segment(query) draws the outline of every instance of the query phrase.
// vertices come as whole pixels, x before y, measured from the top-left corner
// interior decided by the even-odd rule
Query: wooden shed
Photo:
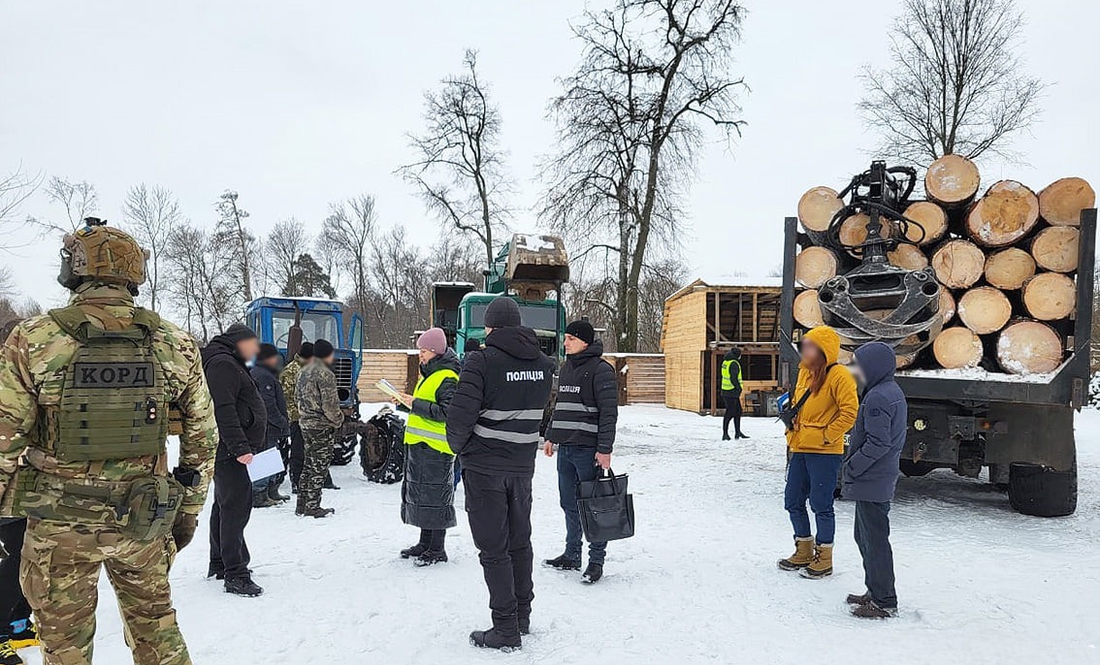
[[[665,404],[665,363],[663,354],[624,354],[612,353],[603,355],[603,359],[614,367],[619,377],[619,385],[620,405],[639,404]]]
[[[779,388],[779,318],[781,291],[780,279],[775,278],[730,285],[712,285],[699,279],[670,296],[665,303],[662,336],[662,348],[665,357],[666,405],[673,408],[715,415],[723,411],[720,396],[720,369],[723,355],[733,346],[740,348],[744,388],[743,399],[748,414],[765,409],[768,396]]]

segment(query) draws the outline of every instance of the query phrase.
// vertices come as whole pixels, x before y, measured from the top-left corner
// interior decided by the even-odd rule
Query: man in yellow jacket
[[[790,455],[785,492],[785,506],[793,526],[796,549],[794,554],[777,562],[781,569],[801,572],[802,576],[813,579],[832,575],[832,554],[835,531],[834,495],[843,458],[845,436],[855,423],[858,410],[858,396],[856,382],[847,368],[837,364],[841,340],[833,329],[823,325],[804,334],[801,344],[801,361],[797,384],[790,397],[791,408],[798,409],[793,425],[786,433]],[[814,514],[817,528],[816,541],[813,535],[806,505],[807,499]]]

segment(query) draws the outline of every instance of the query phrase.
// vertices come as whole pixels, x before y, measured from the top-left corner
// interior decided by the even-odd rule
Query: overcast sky
[[[166,185],[179,197],[184,213],[196,222],[213,223],[215,198],[228,187],[237,190],[256,230],[263,233],[278,220],[294,216],[315,234],[330,202],[361,193],[374,194],[382,222],[404,224],[428,246],[439,232],[412,190],[392,172],[411,157],[404,134],[421,128],[422,92],[459,68],[465,47],[480,49],[479,67],[502,111],[503,138],[518,185],[516,230],[534,228],[529,209],[542,187],[534,178],[536,159],[554,148],[555,132],[545,117],[546,102],[558,89],[554,79],[571,71],[580,50],[568,26],[585,8],[583,0],[455,0],[310,2],[35,2],[0,0],[0,172],[23,171],[90,181],[99,191],[102,216],[119,222],[126,189],[138,183]],[[838,186],[869,164],[876,138],[864,133],[855,109],[860,93],[856,76],[862,64],[885,61],[886,29],[899,2],[855,0],[744,0],[749,11],[734,68],[752,87],[742,98],[745,135],[729,148],[714,135],[687,203],[690,220],[685,256],[693,276],[714,277],[735,272],[764,275],[781,262],[781,224],[805,189],[818,184]],[[1100,29],[1100,3],[1089,0],[1021,0],[1029,21],[1025,48],[1029,71],[1051,82],[1040,122],[1012,146],[1026,155],[1028,165],[981,164],[985,183],[1011,176],[1039,189],[1060,176],[1079,175],[1100,186],[1097,34]],[[49,306],[58,302],[56,242],[43,242],[10,259],[20,287]],[[46,219],[63,213],[38,196],[23,211]]]

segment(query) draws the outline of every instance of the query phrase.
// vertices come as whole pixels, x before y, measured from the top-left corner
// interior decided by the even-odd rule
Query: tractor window
[[[329,314],[305,313],[302,316],[301,325],[304,341],[314,342],[320,339],[324,339],[330,342],[337,348],[341,347],[341,332],[338,328],[336,318]],[[273,311],[272,316],[272,325],[273,341],[279,348],[286,348],[289,338],[289,332],[295,320],[295,313],[287,311]]]
[[[538,330],[548,330],[553,331],[558,329],[558,311],[556,307],[545,307],[519,304],[522,324],[527,327]],[[475,328],[484,328],[485,315],[488,308],[488,303],[478,303],[469,305],[469,320],[464,322],[466,327]]]

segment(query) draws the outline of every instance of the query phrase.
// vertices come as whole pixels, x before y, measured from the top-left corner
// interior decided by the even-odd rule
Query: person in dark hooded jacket
[[[582,544],[582,529],[577,495],[578,483],[596,480],[600,469],[609,470],[616,432],[618,409],[618,382],[615,370],[602,358],[604,349],[602,341],[595,339],[595,331],[589,322],[581,320],[568,324],[565,333],[566,360],[560,371],[557,396],[552,417],[546,428],[545,455],[553,457],[556,444],[559,448],[557,465],[560,503],[566,517],[566,548],[563,555],[543,562],[548,566],[560,570],[579,570],[581,566]],[[595,583],[602,578],[607,542],[592,542],[589,548],[589,564],[582,578],[587,583]]]
[[[506,295],[493,299],[485,313],[486,349],[468,356],[455,394],[448,409],[446,427],[448,444],[462,462],[467,515],[490,595],[493,625],[491,630],[473,632],[470,637],[475,646],[506,650],[522,647],[521,635],[528,633],[533,595],[531,529],[532,482],[544,410],[550,395],[556,363],[540,351],[535,331],[522,326],[518,305]]]
[[[279,351],[273,344],[260,344],[260,350],[250,371],[252,377],[256,384],[267,414],[267,431],[266,444],[262,450],[279,447],[282,440],[291,436],[287,402],[284,391],[279,379],[281,356]],[[278,489],[286,475],[282,473],[271,477],[259,480],[253,483],[253,508],[268,507],[289,500],[289,497],[281,494]]]
[[[259,353],[259,342],[255,333],[244,324],[235,324],[213,339],[202,351],[203,368],[213,401],[219,438],[214,475],[214,498],[210,526],[210,562],[208,576],[224,579],[226,592],[249,597],[262,595],[263,590],[252,581],[249,568],[250,556],[243,533],[249,521],[253,503],[252,486],[247,467],[255,453],[263,450],[267,442],[267,416],[263,401],[246,365]]]
[[[861,618],[885,618],[897,616],[897,604],[892,551],[889,539],[889,513],[899,473],[899,462],[906,435],[908,419],[906,398],[894,378],[896,359],[892,348],[880,341],[862,345],[855,353],[858,375],[862,377],[864,390],[855,424],[851,432],[848,457],[843,466],[843,497],[856,502],[855,515],[855,539],[863,560],[867,593],[848,596],[848,603],[853,606],[852,614]]]
[[[403,522],[421,529],[419,543],[401,552],[401,558],[414,558],[417,566],[428,566],[448,561],[445,544],[446,529],[457,525],[454,507],[453,453],[447,442],[446,429],[447,411],[458,384],[460,365],[457,355],[448,348],[445,332],[439,328],[431,328],[423,333],[417,341],[421,376],[412,395],[404,394],[394,400],[409,414],[405,430],[406,460],[402,494],[401,514]]]

